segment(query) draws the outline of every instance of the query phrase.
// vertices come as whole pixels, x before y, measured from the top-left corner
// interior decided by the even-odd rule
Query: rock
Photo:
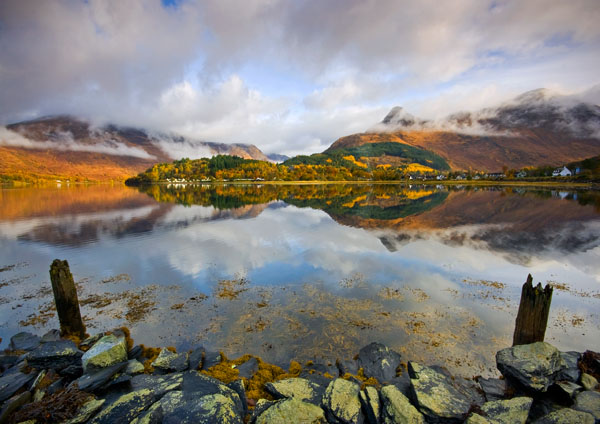
[[[203,370],[206,370],[220,363],[222,360],[221,354],[218,352],[206,351],[204,355],[202,367]]]
[[[30,385],[29,390],[33,392],[38,389],[42,381],[48,373],[46,370],[41,370],[37,375]]]
[[[578,363],[582,355],[578,352],[572,351],[567,352],[560,352],[560,356],[566,365],[566,368],[558,373],[556,380],[564,380],[576,383],[580,380],[581,371],[579,370]]]
[[[390,380],[390,384],[396,386],[401,392],[403,394],[408,397],[411,393],[410,389],[411,385],[410,377],[408,372],[404,372],[400,375]]]
[[[303,370],[299,375],[299,377],[307,380],[317,385],[322,386],[325,388],[332,382],[332,378],[324,376],[322,373],[316,372],[311,373],[307,370]],[[361,380],[358,380],[357,383]],[[358,383],[361,384],[362,382]]]
[[[487,402],[480,408],[482,410],[490,421],[505,424],[525,424],[529,414],[533,399],[528,397],[517,397],[507,400],[502,400]]]
[[[560,381],[554,384],[550,389],[562,400],[570,405],[573,399],[577,393],[583,390],[582,386],[569,381]]]
[[[425,417],[428,422],[460,421],[465,419],[472,405],[471,394],[466,392],[464,388],[454,383],[452,379],[447,375],[431,367],[425,367],[413,362],[409,362],[408,367],[411,380],[411,397],[418,409]]]
[[[537,342],[526,345],[519,345],[503,349],[496,353],[496,357],[497,367],[504,376],[512,382],[517,384],[524,388],[539,392],[545,392],[555,381],[557,376],[568,367],[563,360],[558,350],[553,346],[544,342]]]
[[[400,354],[390,349],[386,346],[382,344],[374,342],[364,347],[359,351],[358,362],[359,367],[363,368],[364,375],[368,377],[374,377],[380,382],[388,382],[396,376],[396,370],[400,363]]]
[[[91,392],[103,387],[114,375],[124,370],[127,366],[127,362],[124,362],[107,367],[106,367],[92,374],[85,374],[76,380],[71,384],[76,384],[80,390]]]
[[[128,352],[128,356],[129,360],[138,360],[141,356],[143,352],[143,350],[142,346],[138,345],[136,345]]]
[[[358,361],[353,359],[349,360],[339,360],[339,358],[336,362],[340,376],[344,376],[346,373],[350,374],[355,375],[358,373],[359,365],[358,366]]]
[[[30,402],[32,397],[31,392],[26,391],[18,395],[16,395],[9,399],[4,403],[0,412],[0,423],[7,423],[11,414],[24,405]]]
[[[162,373],[179,372],[186,370],[189,366],[188,357],[188,353],[182,353],[178,354],[167,349],[162,349],[158,357],[152,362],[152,366],[158,371]]]
[[[201,346],[191,351],[190,355],[189,353],[189,369],[192,370],[197,370],[201,369],[202,365],[203,358],[205,353],[205,348]]]
[[[112,334],[101,337],[83,356],[82,361],[83,367],[85,372],[88,373],[100,370],[100,369],[124,362],[128,360],[127,350],[127,346],[125,337],[118,337]]]
[[[117,374],[112,378],[103,386],[99,389],[102,391],[116,390],[120,386],[129,387],[132,377],[127,374]]]
[[[324,411],[319,407],[310,403],[304,402],[297,398],[289,398],[275,403],[259,415],[256,419],[257,424],[297,423],[316,424],[324,424],[328,422],[325,419]]]
[[[532,424],[571,424],[575,423],[582,424],[594,424],[595,421],[593,416],[586,412],[578,411],[568,408],[564,408],[557,411],[552,412],[545,416],[534,421]]]
[[[285,398],[296,398],[304,402],[320,405],[322,397],[326,388],[303,378],[290,378],[286,379],[267,383],[264,388],[278,399]]]
[[[11,337],[9,345],[9,350],[18,351],[30,351],[36,349],[40,345],[41,341],[40,337],[36,335],[30,333],[24,332],[20,332]]]
[[[364,422],[364,416],[361,410],[361,406],[359,398],[360,387],[358,384],[339,378],[332,380],[326,389],[322,402],[328,421],[336,423],[341,423],[348,424],[352,423],[356,424]]]
[[[104,336],[104,333],[99,333],[97,334],[89,337],[85,339],[79,344],[80,348],[87,350],[90,348],[98,341]]]
[[[500,424],[496,421],[493,421],[479,415],[475,413],[474,413],[470,415],[466,421],[464,421],[464,424]]]
[[[7,398],[8,399],[12,396],[20,389],[28,384],[36,377],[36,373],[25,374],[18,371],[13,371],[15,372],[8,373],[0,377],[0,402],[4,402]]]
[[[167,375],[152,375],[140,374],[131,378],[131,386],[133,390],[138,390],[149,389],[154,391],[159,396],[169,391],[175,390],[179,390],[182,388],[184,377],[183,373],[175,373]]]
[[[377,389],[371,386],[366,386],[359,394],[359,398],[364,412],[365,412],[367,422],[373,424],[381,424],[381,403],[379,395]]]
[[[485,395],[487,401],[491,401],[500,400],[506,398],[506,394],[508,387],[506,380],[495,378],[487,378],[479,377],[477,381]]]
[[[55,329],[51,329],[46,333],[42,336],[41,341],[43,343],[51,342],[60,340],[61,339],[61,335],[59,330]]]
[[[251,379],[254,374],[258,371],[258,362],[256,358],[252,357],[250,359],[237,367],[239,374],[239,378],[244,378]]]
[[[108,424],[120,422],[129,422],[135,418],[143,411],[155,401],[156,393],[150,389],[142,389],[127,393],[119,397],[113,402],[105,408],[92,419],[91,424]]]
[[[75,379],[80,377],[83,373],[83,369],[81,365],[79,364],[72,364],[74,365],[70,365],[63,369],[59,371],[60,375],[61,375],[69,379]]]
[[[220,394],[211,394],[196,399],[192,401],[182,402],[177,405],[172,411],[165,411],[162,422],[166,424],[192,423],[203,424],[211,424],[215,423],[226,424],[243,424],[242,418],[236,409],[236,406],[233,400]]]
[[[63,424],[82,424],[86,422],[104,405],[105,401],[104,399],[92,399],[81,406],[74,417],[64,422]]]
[[[227,384],[226,386],[235,392],[239,397],[242,407],[241,415],[245,417],[248,412],[248,406],[245,388],[243,380],[240,379]]]
[[[29,353],[26,358],[29,366],[40,369],[48,369],[61,370],[71,365],[76,365],[81,366],[81,358],[83,354],[71,340],[60,340],[59,341],[49,342],[42,344],[37,348]]]
[[[182,393],[188,398],[196,398],[207,395],[218,394],[232,399],[238,412],[241,416],[245,408],[240,397],[235,391],[225,385],[221,381],[205,375],[197,371],[188,371],[183,374]]]
[[[63,388],[64,388],[65,381],[64,377],[61,377],[53,383],[48,387],[46,391],[48,395],[51,395],[55,393],[59,390]]]
[[[251,424],[255,424],[259,416],[270,407],[276,403],[278,403],[274,401],[270,401],[265,399],[259,399],[256,404],[251,416],[250,421]]]
[[[159,402],[155,402],[152,406],[142,413],[128,424],[162,424],[164,415],[164,412],[161,404],[162,400],[166,398],[169,393],[175,393],[173,392],[169,392]]]
[[[572,409],[589,413],[593,416],[597,424],[600,420],[600,392],[590,391],[583,391],[576,396],[575,400],[575,404]]]
[[[131,359],[127,362],[127,366],[125,372],[130,375],[135,375],[140,374],[144,372],[144,365],[137,360],[135,359]]]
[[[394,385],[383,386],[381,390],[381,395],[383,408],[382,422],[386,424],[401,423],[411,423],[418,424],[425,423],[424,416],[413,406],[405,395]]]
[[[0,355],[0,367],[4,370],[5,370],[13,366],[18,362],[19,357],[20,356],[3,354],[4,355]]]
[[[592,376],[586,373],[582,373],[581,378],[581,384],[584,388],[586,390],[594,390],[598,385],[598,380]]]

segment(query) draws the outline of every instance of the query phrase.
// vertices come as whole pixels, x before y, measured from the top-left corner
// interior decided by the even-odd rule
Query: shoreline
[[[287,370],[265,362],[260,358],[249,354],[231,360],[221,352],[207,351],[201,346],[179,354],[173,347],[151,348],[136,344],[125,327],[82,339],[74,337],[61,338],[59,330],[52,330],[41,337],[28,333],[19,333],[11,337],[9,348],[0,355],[0,400],[3,404],[0,422],[53,422],[86,423],[134,422],[139,423],[182,422],[264,423],[291,422],[336,423],[453,422],[484,423],[511,422],[575,422],[593,423],[600,419],[600,354],[592,352],[561,352],[548,343],[540,342],[501,349],[496,355],[497,368],[503,376],[499,378],[465,378],[453,376],[443,368],[416,363],[379,343],[373,342],[364,347],[352,358],[338,359],[335,364],[309,361],[303,364],[292,360]]]

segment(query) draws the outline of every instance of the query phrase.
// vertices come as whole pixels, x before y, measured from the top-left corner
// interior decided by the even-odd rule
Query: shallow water
[[[235,356],[248,352],[285,366],[290,359],[349,358],[370,341],[380,341],[401,352],[404,359],[445,365],[455,373],[465,375],[496,375],[494,355],[499,348],[510,346],[521,286],[530,272],[538,282],[556,284],[546,339],[563,350],[600,350],[600,194],[596,192],[502,187],[461,189],[430,186],[348,185],[279,185],[155,186],[145,189],[109,186],[0,189],[0,335],[4,349],[11,334],[23,330],[39,333],[58,327],[47,270],[53,258],[68,259],[76,281],[85,322],[91,333],[126,324],[137,342],[153,345],[174,345],[182,350],[198,344]]]

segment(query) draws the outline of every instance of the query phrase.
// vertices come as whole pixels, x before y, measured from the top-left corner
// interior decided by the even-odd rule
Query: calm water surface
[[[497,349],[510,345],[521,286],[530,272],[536,282],[556,284],[546,339],[563,350],[600,349],[600,196],[597,192],[510,188],[451,189],[431,186],[363,185],[210,185],[201,186],[156,186],[144,189],[108,186],[0,189],[0,335],[4,349],[11,334],[25,329],[39,334],[57,326],[47,268],[55,257],[68,260],[77,283],[82,312],[91,333],[127,324],[137,342],[186,349],[199,344],[235,356],[250,352],[282,366],[294,359],[350,357],[369,341],[382,341],[402,353],[404,359],[444,365],[464,376],[497,374],[493,357]]]

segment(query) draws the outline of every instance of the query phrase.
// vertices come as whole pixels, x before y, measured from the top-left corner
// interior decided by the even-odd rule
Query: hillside
[[[12,124],[0,129],[0,175],[10,179],[30,180],[41,179],[64,179],[97,181],[116,180],[123,180],[145,170],[156,163],[167,162],[184,157],[200,157],[221,154],[234,155],[248,159],[270,160],[255,146],[246,144],[225,144],[194,140],[171,134],[154,133],[141,129],[122,127],[114,125],[95,126],[84,120],[68,116],[57,116]]]
[[[428,150],[444,158],[453,169],[463,170],[500,171],[504,167],[518,169],[526,167],[547,165],[556,166],[600,154],[600,109],[598,105],[581,102],[572,97],[555,95],[545,90],[536,90],[524,94],[503,105],[474,112],[467,112],[451,115],[442,120],[430,121],[416,118],[398,107],[393,108],[383,121],[366,132],[343,137],[334,142],[324,153],[329,154],[339,150],[383,143],[398,143]]]

